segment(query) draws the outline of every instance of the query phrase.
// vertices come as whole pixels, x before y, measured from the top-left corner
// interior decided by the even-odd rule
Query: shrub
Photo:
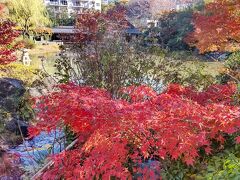
[[[224,70],[219,77],[218,77],[221,83],[226,83],[230,81],[240,82],[240,53],[239,51],[231,54],[227,60],[226,60],[224,64],[225,68],[225,72]]]
[[[0,65],[4,64],[8,64],[16,60],[16,55],[15,57],[14,52],[19,48],[19,44],[15,44],[14,42],[17,37],[19,36],[19,31],[18,33],[15,29],[15,24],[10,21],[0,19]],[[2,13],[0,8],[0,15]]]
[[[236,134],[236,143],[240,143],[238,135],[240,126],[240,111],[239,106],[234,106],[232,96],[236,91],[236,85],[214,85],[202,92],[198,92],[190,88],[185,88],[175,84],[170,85],[165,92],[158,94],[153,90],[146,86],[136,87],[132,86],[121,89],[122,93],[128,96],[128,101],[121,99],[112,99],[109,93],[104,90],[70,84],[59,86],[59,90],[47,96],[42,97],[36,101],[36,105],[39,121],[35,128],[30,129],[31,135],[35,135],[44,130],[48,132],[56,128],[69,127],[77,136],[79,142],[73,150],[62,153],[54,158],[54,167],[44,174],[43,179],[70,178],[70,179],[77,178],[84,179],[99,178],[108,179],[113,176],[124,179],[129,178],[139,173],[143,174],[144,178],[151,178],[156,170],[164,167],[164,163],[168,159],[172,161],[178,160],[188,165],[193,165],[198,158],[201,158],[202,151],[206,154],[211,154],[224,145],[224,134]],[[142,168],[141,164],[145,163],[150,160],[156,162],[155,168]],[[217,145],[213,147],[215,141]]]
[[[159,84],[159,78],[148,77],[151,71],[157,70],[156,65],[157,62],[149,56],[146,55],[147,50],[140,46],[138,40],[129,42],[125,38],[125,30],[129,25],[125,17],[124,10],[121,8],[116,10],[110,10],[104,13],[95,13],[89,12],[81,15],[77,18],[76,31],[74,38],[74,43],[71,45],[57,62],[56,66],[59,71],[58,73],[62,78],[61,82],[73,81],[79,84],[89,85],[100,88],[104,88],[111,92],[113,96],[118,96],[118,90],[123,86],[134,84],[140,84],[146,81],[152,81],[157,82],[154,84]],[[85,33],[87,29],[88,33]],[[72,56],[68,56],[70,53]]]
[[[0,65],[0,77],[6,77],[18,79],[23,81],[27,86],[31,86],[32,83],[36,80],[37,76],[40,72],[40,71],[33,67],[27,67],[21,64],[15,63],[10,63],[12,64],[4,65]]]
[[[28,49],[32,49],[36,47],[36,45],[34,41],[30,39],[22,39],[24,40],[19,41],[23,44],[24,48]]]

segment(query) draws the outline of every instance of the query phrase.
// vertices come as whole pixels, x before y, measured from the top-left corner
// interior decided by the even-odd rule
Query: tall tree
[[[192,17],[193,13],[192,10],[188,10],[184,11],[180,11],[180,12],[173,11],[169,13],[163,13],[159,19],[158,22],[158,26],[156,27],[151,27],[145,32],[146,38],[145,37],[146,40],[151,42],[156,41],[160,44],[162,48],[166,49],[175,50],[182,50],[187,49],[189,48],[184,40],[185,37],[188,33],[193,31],[193,27],[191,23],[192,21]]]
[[[38,27],[44,26],[49,24],[50,22],[46,8],[42,0],[8,0],[8,4],[10,19],[18,24],[22,30],[23,36],[24,38],[29,37],[30,34],[30,30],[35,28]]]
[[[150,5],[148,1],[146,0],[131,0],[128,4],[127,8],[127,12],[129,20],[137,27],[141,28],[147,25],[147,20],[150,19],[151,19]]]
[[[196,5],[202,2],[201,0],[177,0],[179,1],[173,0],[130,0],[128,4],[128,15],[130,19],[135,25],[139,27],[148,25],[147,24],[147,20],[151,19],[152,20],[156,20],[165,13],[174,10],[183,9],[192,6]]]
[[[219,0],[208,4],[205,7],[201,12],[197,12],[194,16],[193,22],[195,31],[187,36],[186,41],[190,45],[199,49],[200,53],[215,51],[234,51],[240,48],[240,28],[239,30],[240,24],[240,18],[239,9],[240,0]]]
[[[177,8],[179,5],[179,9],[181,7],[186,7],[197,4],[203,1],[199,0],[177,0],[179,1],[173,0],[130,0],[129,3],[129,4],[131,7],[133,6],[137,7],[138,5],[138,10],[140,6],[142,10],[146,10],[148,9],[151,14],[153,17],[158,15],[162,14],[162,12],[170,11]],[[147,9],[146,8],[147,6]]]
[[[71,14],[71,15],[70,17],[67,11],[68,10],[63,10],[58,13],[54,12],[55,11],[51,8],[47,8],[49,18],[51,22],[51,26],[55,27],[58,26],[73,26],[75,24],[75,20],[77,15],[76,13]]]

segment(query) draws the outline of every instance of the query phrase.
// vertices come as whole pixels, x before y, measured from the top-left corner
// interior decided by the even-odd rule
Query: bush
[[[61,58],[57,62],[56,66],[58,70],[58,74],[62,77],[61,82],[67,82],[72,81],[84,85],[88,85],[100,88],[106,88],[112,95],[117,96],[119,88],[133,84],[145,84],[150,81],[159,84],[160,78],[155,78],[150,74],[154,71],[157,71],[156,61],[148,55],[148,50],[141,46],[139,46],[139,40],[133,40],[129,43],[125,36],[126,22],[124,14],[121,13],[115,12],[99,13],[89,13],[83,14],[78,17],[74,42],[65,53],[63,53]],[[89,29],[89,33],[84,33],[85,29]]]
[[[238,158],[235,153],[230,153],[228,154],[226,153],[223,155],[214,156],[208,163],[207,172],[202,172],[204,173],[206,178],[209,179],[239,179],[240,177],[240,158],[238,154]]]
[[[26,49],[32,49],[36,47],[36,45],[34,41],[30,39],[22,39],[24,40],[20,41]]]
[[[145,33],[145,42],[148,43],[158,43],[161,47],[165,49],[176,50],[185,50],[189,49],[189,47],[184,41],[185,36],[190,32],[193,30],[193,26],[191,23],[193,14],[192,10],[185,10],[187,11],[176,12],[172,12],[164,14],[160,17],[157,27],[153,27],[148,29]]]
[[[238,85],[238,90],[234,97],[235,98],[235,102],[240,104],[240,53],[239,51],[231,54],[224,64],[225,68],[225,69],[217,78],[220,83],[225,84],[231,82],[236,82]]]
[[[37,76],[40,72],[39,70],[33,67],[27,67],[21,64],[15,63],[10,63],[12,64],[4,65],[0,65],[0,77],[6,77],[18,79],[23,81],[25,85],[30,86],[31,86],[34,81],[36,80]]]
[[[215,154],[215,155],[208,157],[207,156],[201,164],[200,163],[194,168],[192,169],[195,169],[195,172],[192,171],[192,177],[195,179],[207,179],[211,180],[216,179],[239,179],[240,177],[240,153],[239,155],[240,150],[240,146],[238,145],[234,145],[233,141],[231,147],[229,146],[224,150]],[[228,138],[232,139],[232,136]]]
[[[230,81],[236,81],[234,82],[240,81],[240,53],[239,51],[231,54],[227,60],[226,60],[224,64],[225,68],[225,71],[222,72],[220,76],[218,76],[220,83],[226,83]]]
[[[131,86],[121,89],[122,93],[129,97],[128,100],[111,98],[110,94],[106,90],[71,84],[65,85],[59,85],[58,91],[37,99],[36,107],[40,121],[36,125],[36,127],[31,129],[31,135],[35,135],[43,130],[47,131],[65,126],[69,127],[79,137],[79,142],[73,150],[62,153],[55,158],[55,163],[52,169],[46,172],[43,179],[59,179],[63,178],[70,179],[88,179],[97,178],[108,179],[113,176],[124,179],[126,179],[138,174],[143,174],[144,178],[150,179],[156,170],[161,173],[161,169],[167,169],[167,171],[175,171],[174,168],[168,168],[171,162],[179,161],[185,165],[178,164],[183,168],[194,164],[197,160],[201,160],[208,155],[217,151],[226,144],[223,142],[229,138],[223,134],[235,134],[234,143],[239,143],[239,110],[239,106],[233,106],[231,96],[236,92],[236,85],[213,85],[203,92],[199,92],[187,87],[183,87],[176,84],[170,85],[167,90],[162,93],[158,94],[150,88],[146,86]],[[143,169],[148,161],[156,162],[156,169],[152,168]],[[182,178],[187,171],[181,173],[175,172],[171,172],[175,175],[178,174]],[[166,174],[167,178],[171,176]],[[167,167],[165,165],[167,160]]]

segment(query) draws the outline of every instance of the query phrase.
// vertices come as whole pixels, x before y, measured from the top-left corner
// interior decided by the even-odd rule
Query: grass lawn
[[[29,53],[30,55],[41,54],[56,53],[60,52],[59,46],[58,44],[54,44],[44,45],[37,44],[36,47],[30,50],[29,49]]]
[[[208,74],[214,76],[220,75],[218,74],[223,71],[224,67],[224,63],[222,62],[205,62],[199,61],[201,62],[197,61],[199,62],[193,61],[187,61],[184,66],[195,71],[199,68],[202,68],[202,72],[205,74]]]

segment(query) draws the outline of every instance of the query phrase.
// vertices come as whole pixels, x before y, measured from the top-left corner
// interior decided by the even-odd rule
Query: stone
[[[54,90],[54,86],[56,85],[56,81],[51,77],[47,77],[45,78],[38,84],[37,84],[34,86],[30,88],[29,89],[28,91],[31,97],[38,97],[46,95]]]
[[[25,89],[23,85],[23,82],[19,80],[11,78],[1,78],[0,81],[0,108],[11,113],[12,112],[16,112],[19,105],[19,103],[26,90]]]
[[[23,50],[22,58],[21,58],[24,65],[26,66],[30,66],[31,65],[31,61],[32,61],[29,56],[28,50],[26,49]]]
[[[9,121],[6,123],[5,128],[7,130],[11,132],[16,134],[17,135],[21,135],[22,132],[23,137],[28,137],[28,127],[29,127],[28,123],[24,121],[21,117],[19,118],[13,117],[15,118],[13,118]]]

